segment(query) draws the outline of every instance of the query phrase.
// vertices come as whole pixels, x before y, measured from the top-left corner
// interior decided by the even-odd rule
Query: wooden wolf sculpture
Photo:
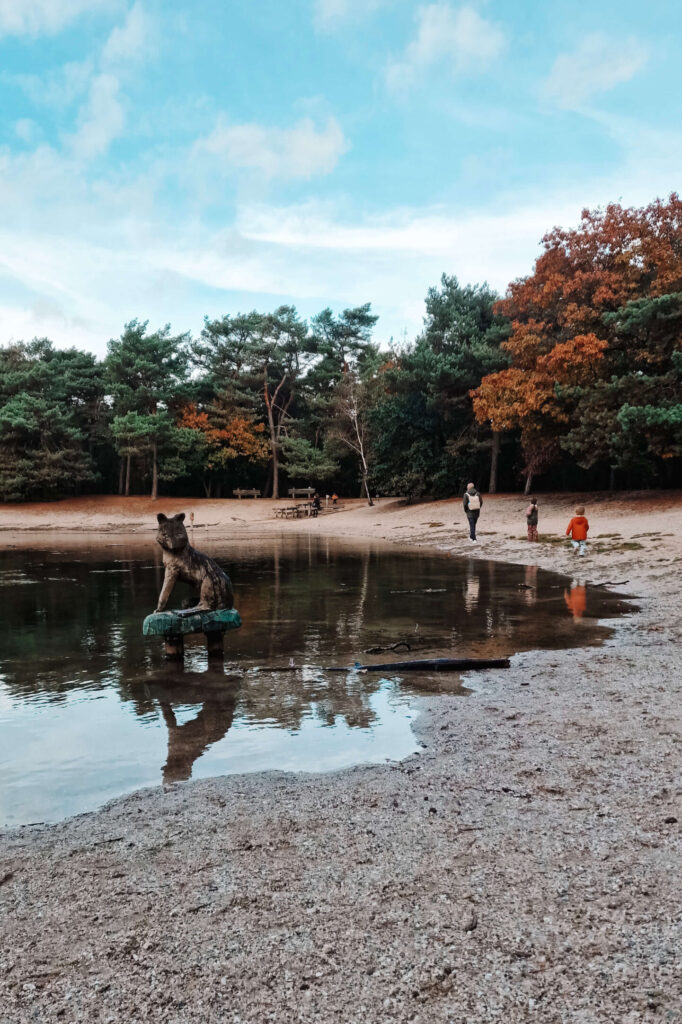
[[[156,611],[160,612],[165,609],[176,581],[181,580],[197,587],[199,591],[199,602],[195,607],[176,612],[182,616],[202,611],[211,611],[233,607],[233,593],[231,581],[215,560],[197,551],[190,544],[184,523],[185,513],[180,513],[170,518],[159,512],[157,519],[159,525],[156,538],[163,550],[164,580]]]

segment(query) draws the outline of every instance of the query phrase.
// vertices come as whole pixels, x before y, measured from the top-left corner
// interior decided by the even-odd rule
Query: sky
[[[680,189],[682,166],[682,6],[675,0],[595,0],[428,2],[388,0],[0,0],[0,344],[39,336],[102,354],[131,318],[198,334],[205,318],[293,303],[304,317],[369,302],[379,318],[375,336],[381,343],[409,341],[421,330],[425,292],[447,272],[470,284],[486,281],[502,294],[510,280],[530,273],[545,231],[577,224],[582,209],[616,201],[637,206]]]

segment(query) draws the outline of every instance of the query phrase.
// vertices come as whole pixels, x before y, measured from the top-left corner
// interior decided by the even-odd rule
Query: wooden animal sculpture
[[[163,550],[164,580],[156,611],[160,612],[165,609],[176,581],[181,580],[195,586],[199,592],[199,603],[195,606],[175,613],[184,616],[203,611],[212,611],[233,607],[233,591],[231,581],[215,560],[197,551],[190,544],[184,523],[185,513],[180,513],[170,518],[159,512],[157,519],[159,525],[156,538]]]

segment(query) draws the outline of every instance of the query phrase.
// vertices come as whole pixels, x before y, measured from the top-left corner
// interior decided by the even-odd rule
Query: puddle
[[[444,690],[458,697],[466,694],[458,677],[324,672],[325,667],[432,657],[499,657],[534,648],[556,649],[600,642],[609,633],[596,619],[612,617],[628,608],[619,597],[536,568],[371,547],[360,549],[320,538],[287,538],[258,543],[241,540],[207,547],[229,569],[244,626],[226,637],[225,671],[208,670],[203,642],[188,640],[183,670],[164,662],[161,642],[141,637],[141,621],[155,606],[164,571],[153,547],[117,547],[116,556],[100,549],[6,551],[0,555],[0,594],[4,626],[0,642],[0,824],[55,820],[100,806],[104,801],[142,786],[222,774],[262,770],[327,771],[355,764],[401,759],[418,748],[410,725],[417,713],[417,694]],[[178,584],[172,605],[177,606],[190,591]],[[273,672],[289,666],[292,658],[296,671]]]

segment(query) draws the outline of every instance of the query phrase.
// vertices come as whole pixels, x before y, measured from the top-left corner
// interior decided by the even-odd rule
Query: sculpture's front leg
[[[156,612],[161,612],[165,609],[173,589],[177,577],[177,573],[173,572],[170,568],[166,568],[164,579],[164,581],[157,605]]]

